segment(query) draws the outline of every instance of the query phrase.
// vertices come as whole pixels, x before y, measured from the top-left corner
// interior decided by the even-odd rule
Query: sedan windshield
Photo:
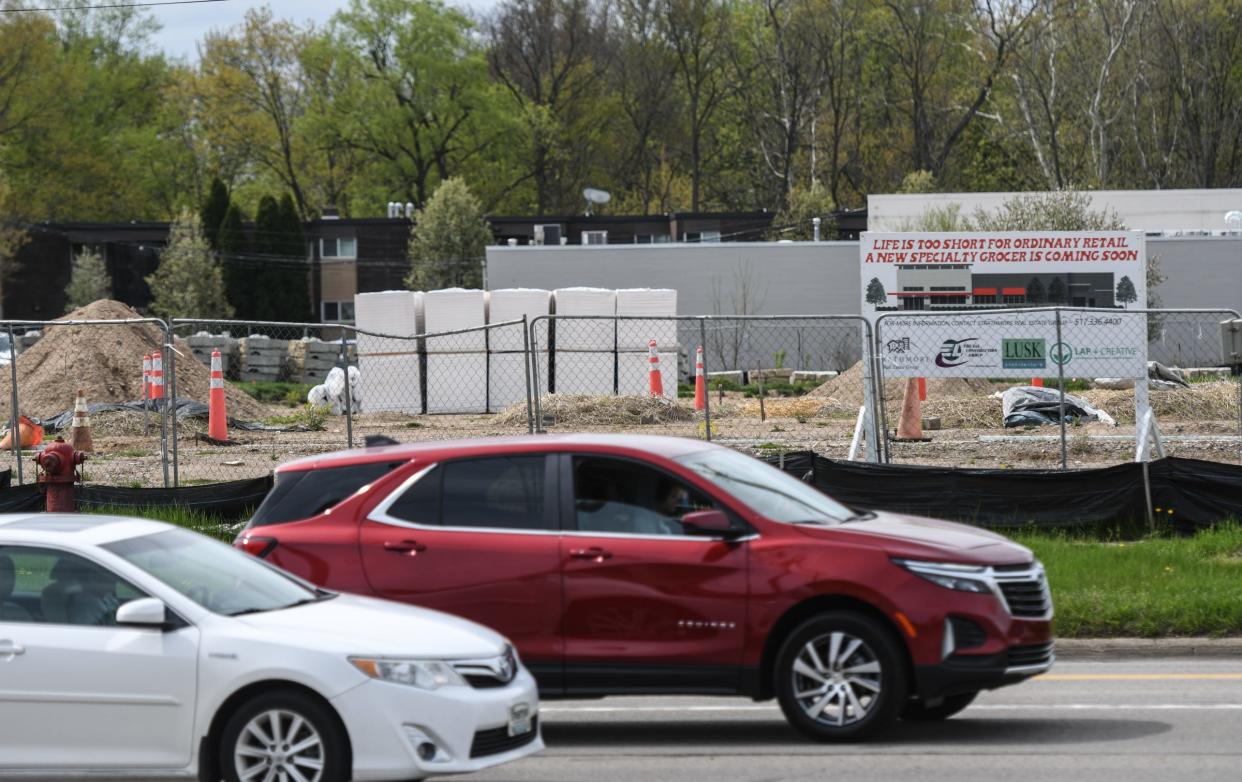
[[[853,512],[807,484],[755,458],[727,449],[714,449],[677,457],[677,461],[695,471],[766,518],[780,522],[834,524],[855,516]]]
[[[103,547],[151,575],[205,608],[214,612],[232,616],[291,607],[324,598],[333,594],[315,590],[262,562],[225,544],[187,530],[175,529],[149,535],[117,541]]]

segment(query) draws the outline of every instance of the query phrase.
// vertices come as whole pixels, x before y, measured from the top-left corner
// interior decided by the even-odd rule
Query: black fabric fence
[[[262,501],[273,485],[271,475],[259,478],[173,488],[132,488],[89,485],[76,487],[75,496],[77,510],[91,512],[110,507],[156,507],[179,506],[222,520],[234,521],[248,514]],[[45,506],[43,490],[36,483],[0,488],[0,513],[36,512],[43,511]]]
[[[1093,526],[1131,527],[1148,524],[1142,463],[1133,463],[1091,470],[983,470],[873,464],[832,460],[806,452],[796,452],[767,458],[770,463],[808,481],[842,503],[859,509],[880,510],[955,520],[986,527],[1020,527],[1063,528]],[[1153,505],[1162,524],[1184,533],[1229,520],[1242,520],[1242,466],[1171,457],[1148,463]]]

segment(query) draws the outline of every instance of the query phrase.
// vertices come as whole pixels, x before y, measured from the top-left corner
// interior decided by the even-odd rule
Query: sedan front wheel
[[[347,758],[346,739],[338,722],[326,707],[307,695],[296,692],[277,692],[260,695],[244,703],[230,718],[223,731],[220,749],[220,763],[226,782],[346,782],[350,775]]]

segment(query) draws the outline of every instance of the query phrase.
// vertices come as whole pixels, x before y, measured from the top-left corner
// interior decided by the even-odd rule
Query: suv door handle
[[[574,549],[570,551],[571,558],[578,559],[594,560],[598,562],[612,558],[611,552],[599,547],[591,547],[584,549]]]
[[[24,647],[8,640],[0,641],[0,661],[8,661],[19,655],[23,655],[26,651]]]
[[[426,550],[426,546],[414,540],[406,540],[397,541],[384,541],[383,548],[387,551],[395,553],[402,553],[415,554],[420,553]]]

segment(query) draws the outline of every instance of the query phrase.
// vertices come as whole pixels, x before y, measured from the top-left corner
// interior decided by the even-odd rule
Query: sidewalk
[[[1056,639],[1056,659],[1063,661],[1077,661],[1183,657],[1212,658],[1242,658],[1242,638],[1237,637],[1221,638],[1187,638],[1144,639],[1138,638],[1086,639]]]

